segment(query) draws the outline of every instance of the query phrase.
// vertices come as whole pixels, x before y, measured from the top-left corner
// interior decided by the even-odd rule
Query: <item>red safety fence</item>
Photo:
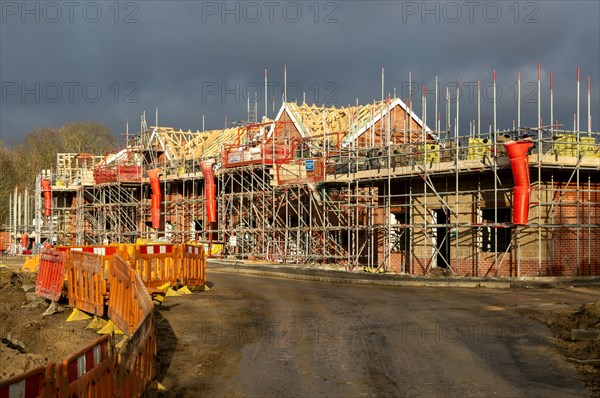
[[[179,277],[182,284],[199,286],[204,285],[206,281],[205,276],[206,263],[203,245],[184,244],[183,246],[181,262],[180,275]]]
[[[68,290],[69,304],[74,307],[83,311],[101,316],[104,316],[104,305],[107,294],[107,287],[105,277],[105,262],[104,257],[90,252],[83,252],[74,250],[69,253],[66,263],[66,267],[68,276]]]
[[[59,300],[62,290],[64,278],[64,264],[65,256],[64,254],[54,250],[45,250],[41,255],[40,267],[36,284],[36,294],[41,297],[55,301]]]
[[[10,378],[0,382],[0,398],[22,397],[27,398],[42,397],[51,396],[52,392],[52,388],[46,384],[46,374],[48,370],[48,367],[41,366],[19,375]]]
[[[94,182],[98,184],[113,182],[141,182],[142,178],[142,167],[133,165],[109,166],[104,165],[95,168],[93,172]]]
[[[108,397],[115,396],[114,383],[116,372],[115,370],[116,366],[115,356],[112,352],[111,336],[106,335],[79,351],[69,356],[61,363],[56,366],[56,379],[57,389],[60,391],[62,396],[75,397]]]

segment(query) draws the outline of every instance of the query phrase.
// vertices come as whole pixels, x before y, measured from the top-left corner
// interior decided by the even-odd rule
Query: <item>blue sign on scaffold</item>
[[[314,171],[314,160],[310,159],[305,161],[305,167],[306,171]]]

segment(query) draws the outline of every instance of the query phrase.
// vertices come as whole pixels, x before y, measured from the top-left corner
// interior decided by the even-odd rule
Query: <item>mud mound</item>
[[[589,387],[595,392],[600,392],[600,363],[596,362],[600,359],[600,341],[573,341],[571,338],[571,330],[577,329],[600,328],[600,301],[582,305],[580,309],[570,314],[558,315],[548,323],[555,337],[555,344],[562,351],[565,356],[573,361],[584,361],[582,362],[576,362],[575,365],[584,377]],[[587,364],[586,361],[592,361]]]
[[[42,318],[42,314],[48,305],[47,301],[38,298],[39,306],[27,305],[36,299],[35,290],[36,274],[3,267],[0,270],[0,380],[19,374],[52,361],[61,361],[70,354],[82,348],[99,337],[94,331],[84,329],[87,322],[64,323],[69,311]]]
[[[573,320],[577,323],[578,328],[596,328],[600,327],[600,300],[599,302],[586,304],[582,305],[581,309],[577,312],[572,315]]]
[[[47,365],[48,359],[41,355],[29,353],[25,353],[21,350],[17,348],[13,349],[8,346],[13,345],[4,338],[1,345],[0,343],[0,361],[3,365],[0,369],[0,381],[24,372],[28,371],[36,367]]]
[[[0,290],[2,290],[14,288],[19,289],[23,287],[21,286],[35,284],[37,276],[36,274],[29,273],[25,273],[7,268],[0,268]]]

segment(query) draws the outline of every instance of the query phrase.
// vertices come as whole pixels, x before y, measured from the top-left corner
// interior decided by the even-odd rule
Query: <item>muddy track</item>
[[[571,309],[598,298],[598,289],[554,289],[551,295],[544,289],[510,290],[435,288],[406,288],[332,284],[215,273],[209,274],[209,281],[215,283],[211,291],[169,299],[157,309],[158,361],[158,379],[167,389],[152,396],[246,396],[250,397],[309,396],[548,396],[552,397],[591,396],[576,370],[556,349],[549,328],[526,314],[525,308],[548,312],[552,302]]]

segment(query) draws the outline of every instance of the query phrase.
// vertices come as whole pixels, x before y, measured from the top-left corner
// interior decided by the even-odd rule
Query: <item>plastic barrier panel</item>
[[[203,245],[184,244],[183,247],[182,263],[180,271],[180,279],[182,284],[189,285],[201,286],[205,284],[205,271],[206,265]]]
[[[104,257],[104,266],[105,272],[108,270],[110,259],[115,255],[120,253],[120,249],[119,245],[110,245],[108,246],[59,246],[55,247],[55,250],[63,252],[68,252],[75,251],[88,253],[92,253],[100,255]],[[107,274],[105,273],[105,278],[107,278]]]
[[[141,278],[135,271],[128,267],[124,260],[117,256],[113,261],[109,273],[110,295],[108,309],[108,315],[119,328],[126,333],[130,334],[140,324],[147,314],[152,313],[154,308],[150,295],[146,289]]]
[[[153,322],[153,313],[148,313],[127,342],[124,351],[119,354],[119,368],[117,382],[118,397],[135,397],[142,396],[145,390],[150,384],[156,373],[155,361],[156,351],[156,339]]]
[[[104,259],[101,255],[77,251],[73,249],[68,257],[66,265],[68,276],[68,293],[70,305],[83,311],[101,316],[104,314],[104,304],[107,293],[104,264]]]
[[[133,283],[133,295],[131,298],[133,304],[131,316],[132,317],[131,322],[134,325],[139,325],[145,318],[149,314],[153,312],[154,306],[151,297],[139,275],[132,271],[131,274],[131,279]]]
[[[132,265],[140,275],[144,283],[148,287],[158,287],[169,281],[173,285],[177,282],[178,274],[177,248],[171,244],[162,244],[160,245],[139,245],[136,250],[135,261]]]
[[[63,396],[74,397],[106,397],[115,396],[114,384],[115,370],[115,361],[111,351],[110,336],[106,335],[86,347],[78,352],[73,354],[64,360],[63,363],[58,365],[56,371],[57,385]]]
[[[57,302],[61,295],[64,277],[64,262],[65,256],[64,254],[54,250],[50,250],[48,251],[44,251],[41,256],[40,269],[36,284],[36,294],[41,297]]]
[[[15,397],[30,398],[48,396],[49,391],[44,391],[47,367],[39,367],[32,370],[5,380],[0,382],[0,398],[11,398]]]
[[[131,333],[122,350],[117,354],[112,335],[106,335],[79,351],[69,356],[62,363],[51,363],[45,367],[40,367],[0,382],[0,398],[73,397],[139,397],[143,396],[156,374],[156,339],[153,320],[154,305],[141,277],[116,254],[111,259],[109,270],[110,291],[109,314],[114,323],[121,329]],[[43,281],[58,279],[62,284],[62,266],[65,255],[72,261],[72,268],[80,270],[81,274],[74,277],[78,284],[88,287],[95,286],[90,292],[98,292],[96,281],[89,279],[89,275],[102,276],[102,255],[66,248],[62,252],[46,251],[41,255],[45,261]],[[147,256],[156,256],[148,252],[158,251],[157,256],[174,256],[181,253],[172,247],[168,248],[155,247],[165,245],[148,245],[154,247],[143,249]],[[55,276],[55,267],[60,264],[60,278],[51,278],[46,275]],[[201,251],[191,250],[194,256],[202,255]],[[79,295],[78,290],[69,291],[69,295]]]
[[[133,303],[131,299],[133,294],[132,289],[131,270],[123,260],[117,256],[113,260],[109,269],[109,278],[110,292],[108,310],[108,315],[112,321],[116,324],[119,329],[126,333],[130,333],[136,326],[131,317]]]
[[[118,244],[118,255],[128,264],[133,264],[135,259],[135,255],[136,245],[134,244],[130,244],[125,243],[121,244]]]

